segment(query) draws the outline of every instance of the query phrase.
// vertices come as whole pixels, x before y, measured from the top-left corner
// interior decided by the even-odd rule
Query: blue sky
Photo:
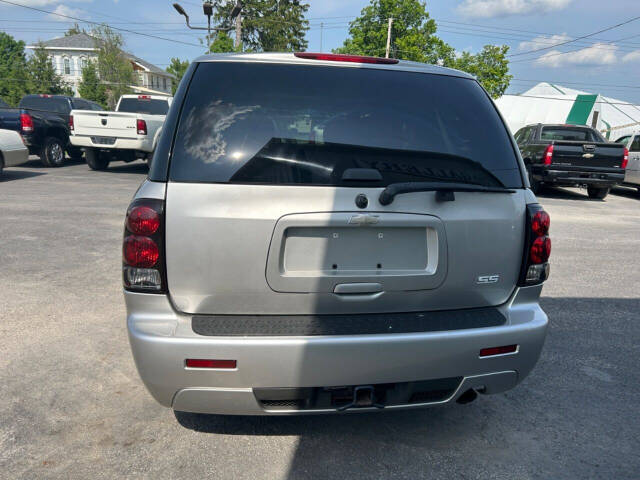
[[[459,50],[478,51],[485,44],[508,44],[511,48],[511,73],[515,76],[509,92],[523,92],[539,81],[547,81],[640,104],[640,19],[608,31],[562,46],[546,48],[629,20],[640,15],[639,0],[470,0],[441,0],[427,2],[429,14],[438,22],[438,35]],[[173,41],[158,40],[123,32],[128,50],[141,57],[164,68],[173,56],[191,60],[205,50],[198,45],[199,32],[189,31],[171,5],[173,0],[11,0],[9,1],[94,21],[109,23],[113,26],[169,38]],[[311,27],[307,35],[310,51],[320,51],[327,51],[340,45],[348,34],[348,23],[368,4],[368,0],[311,0],[308,15]],[[60,36],[72,22],[60,17],[0,3],[0,29],[28,43]],[[179,0],[194,21],[204,20],[198,0]],[[528,50],[547,48],[534,54],[522,54]]]

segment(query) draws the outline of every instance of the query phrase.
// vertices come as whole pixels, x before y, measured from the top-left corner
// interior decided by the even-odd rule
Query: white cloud
[[[536,37],[531,40],[521,42],[518,46],[518,50],[523,51],[527,51],[536,50],[554,45],[571,40],[571,37],[570,37],[563,33],[564,34],[558,34],[547,36],[544,35]]]
[[[639,61],[640,61],[640,50],[636,50],[626,54],[622,57],[622,61],[626,63],[630,62]]]
[[[53,11],[53,13],[49,15],[49,18],[59,21],[64,21],[68,22],[70,19],[58,15],[63,15],[77,17],[81,17],[83,12],[79,9],[73,8],[63,4],[59,4]]]
[[[468,17],[483,18],[500,17],[512,15],[536,13],[543,13],[561,10],[567,7],[573,0],[464,0],[457,8],[458,12]]]
[[[619,62],[618,47],[613,44],[597,43],[589,47],[567,53],[563,53],[557,50],[550,50],[536,60],[534,65],[556,68],[568,65],[595,65],[611,65]]]

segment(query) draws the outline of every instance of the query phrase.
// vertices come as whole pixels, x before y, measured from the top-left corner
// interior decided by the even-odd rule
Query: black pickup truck
[[[622,145],[606,141],[598,131],[590,127],[577,125],[561,125],[536,124],[523,127],[514,135],[528,172],[531,188],[535,193],[544,185],[571,186],[586,186],[590,198],[604,199],[612,186],[623,182],[628,154],[626,148]]]
[[[31,154],[38,155],[45,166],[58,167],[64,165],[65,155],[65,150],[73,160],[82,158],[82,151],[69,145],[69,113],[72,109],[101,110],[101,107],[93,102],[78,98],[58,95],[28,95],[22,98],[17,108],[7,107],[4,101],[0,108],[0,129],[8,129],[20,132]]]

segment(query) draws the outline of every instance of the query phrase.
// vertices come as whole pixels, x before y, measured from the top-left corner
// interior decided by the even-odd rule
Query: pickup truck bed
[[[532,190],[537,191],[542,185],[571,186],[586,186],[590,197],[601,199],[605,198],[610,188],[623,182],[625,173],[625,149],[622,145],[605,141],[597,131],[589,127],[572,125],[539,125],[525,127],[516,133],[516,139],[526,166]]]

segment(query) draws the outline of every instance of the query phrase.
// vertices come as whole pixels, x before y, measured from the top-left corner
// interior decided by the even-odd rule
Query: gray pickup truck
[[[571,186],[586,186],[589,197],[604,200],[612,186],[623,183],[628,153],[624,145],[608,142],[594,129],[586,126],[535,124],[526,126],[516,132],[515,138],[526,166],[532,190],[536,193],[544,185]]]

